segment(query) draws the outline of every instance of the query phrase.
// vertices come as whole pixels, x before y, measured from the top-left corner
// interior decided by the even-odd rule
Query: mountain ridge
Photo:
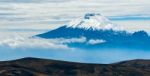
[[[29,57],[31,58],[26,58],[8,61],[1,61],[0,64],[0,76],[149,76],[150,74],[150,67],[149,69],[150,64],[150,60],[145,60],[141,59],[135,60],[131,60],[120,62],[115,63],[111,64],[96,64],[84,63],[70,62],[55,60],[46,59],[38,58],[33,58]]]

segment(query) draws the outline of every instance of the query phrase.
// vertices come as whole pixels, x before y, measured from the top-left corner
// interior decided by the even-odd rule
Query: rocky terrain
[[[70,62],[62,61],[52,60],[36,58],[23,58],[21,59],[9,61],[1,61],[0,64],[0,76],[150,76],[150,60],[134,60],[126,61],[110,64],[94,64],[80,63]]]

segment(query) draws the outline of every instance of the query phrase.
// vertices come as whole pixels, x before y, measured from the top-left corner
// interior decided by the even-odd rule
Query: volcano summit
[[[112,21],[110,21],[106,18],[100,14],[88,13],[86,14],[85,15],[85,16],[71,21],[71,23],[70,21],[68,25],[67,23],[67,27],[75,28],[79,28],[88,29],[86,30],[91,29],[95,30],[106,29],[113,29],[114,25],[114,24],[110,22]]]

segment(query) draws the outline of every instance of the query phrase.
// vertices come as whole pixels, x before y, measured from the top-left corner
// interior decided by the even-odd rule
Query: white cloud
[[[86,42],[86,38],[85,37],[82,37],[78,38],[72,38],[68,39],[62,38],[57,38],[53,41],[56,41],[60,43],[82,43]],[[53,40],[53,39],[52,38],[52,40]]]
[[[0,46],[3,46],[14,49],[19,48],[36,48],[51,49],[70,49],[70,50],[74,48],[69,48],[68,46],[57,42],[53,40],[49,40],[36,38],[29,38],[15,37],[16,38],[12,38],[2,39],[0,41]]]
[[[88,42],[88,44],[93,44],[91,45],[98,44],[105,43],[107,41],[100,39],[102,40],[98,39],[90,39]]]
[[[82,43],[86,42],[86,38],[85,37],[75,38],[66,39],[64,38],[48,39],[38,38],[28,38],[20,36],[15,36],[13,37],[9,37],[5,38],[5,37],[0,39],[0,46],[4,46],[5,47],[14,49],[19,48],[26,48],[24,49],[29,48],[34,48],[32,49],[36,48],[51,49],[58,50],[62,49],[60,50],[72,50],[76,48],[69,47],[68,48],[67,43]]]

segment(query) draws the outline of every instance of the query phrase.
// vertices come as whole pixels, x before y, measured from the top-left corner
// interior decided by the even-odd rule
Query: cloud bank
[[[69,47],[64,43],[82,43],[86,41],[86,38],[84,37],[68,39],[58,38],[60,39],[49,39],[33,38],[15,37],[13,38],[6,38],[0,39],[0,62],[1,60],[5,60],[16,59],[26,57],[36,57],[53,59],[60,60],[71,61],[89,63],[111,63],[125,60],[138,59],[149,59],[150,57],[149,55],[150,53],[149,51],[139,50],[132,50],[120,48],[121,49],[113,49],[109,48],[105,49],[87,50],[85,50],[74,48]],[[92,39],[87,42],[91,45],[92,45],[105,42],[104,40],[100,40]],[[133,55],[130,55],[131,54]]]
[[[130,28],[129,30],[139,29],[143,29],[148,31],[149,27],[145,27],[150,25],[150,16],[149,12],[150,4],[149,0],[127,0],[123,1],[117,0],[85,0],[87,1],[83,0],[0,0],[0,18],[1,22],[0,25],[0,29],[45,29],[51,29],[56,28],[71,20],[84,15],[85,13],[90,12],[100,13],[105,16],[106,16],[112,20],[113,20],[121,25],[126,29]],[[123,21],[124,20],[139,20],[135,22],[133,22]],[[122,21],[124,22],[124,23],[119,22]],[[137,28],[137,24],[138,26],[140,28]],[[116,21],[116,20],[120,20],[120,21]],[[136,28],[132,28],[132,26],[134,27]]]
[[[0,46],[3,46],[14,49],[19,48],[40,48],[38,47],[45,49],[66,49],[64,50],[69,49],[67,50],[71,49],[70,50],[72,49],[66,46],[68,45],[63,45],[63,44],[56,42],[58,41],[53,40],[49,40],[36,38],[26,38],[20,37],[17,37],[13,38],[9,38],[0,40]]]

